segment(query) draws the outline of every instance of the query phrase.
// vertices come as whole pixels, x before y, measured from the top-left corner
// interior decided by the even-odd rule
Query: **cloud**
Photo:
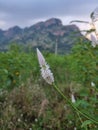
[[[0,28],[4,28],[5,29],[15,25],[18,25],[22,27],[27,26],[29,26],[29,24],[32,24],[38,20],[45,20],[52,17],[57,17],[62,19],[62,20],[64,19],[63,23],[66,24],[68,23],[68,17],[70,21],[71,20],[74,20],[74,18],[83,18],[84,21],[84,18],[88,19],[91,12],[95,9],[98,4],[98,0],[90,0],[92,1],[86,0],[7,0],[9,1],[4,0],[0,0],[0,21],[5,21],[5,27],[1,25],[0,24]]]

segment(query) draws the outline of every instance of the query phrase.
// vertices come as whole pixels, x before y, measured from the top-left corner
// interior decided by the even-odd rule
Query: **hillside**
[[[82,36],[79,32],[79,28],[75,25],[68,25],[64,26],[61,21],[61,20],[56,18],[52,18],[44,22],[39,22],[29,27],[27,27],[23,29],[17,26],[15,26],[4,31],[2,30],[0,30],[0,50],[6,50],[8,45],[11,43],[23,44],[22,45],[33,47],[31,48],[35,49],[37,47],[42,50],[46,50],[57,53],[65,53],[69,52],[71,47],[76,43],[76,38],[80,36]]]

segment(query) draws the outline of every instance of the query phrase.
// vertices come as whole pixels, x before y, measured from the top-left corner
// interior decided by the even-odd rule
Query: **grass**
[[[69,105],[55,90],[52,86],[47,84],[42,78],[40,74],[40,70],[37,59],[36,54],[33,52],[27,53],[23,51],[20,51],[16,49],[15,50],[11,50],[7,52],[3,53],[0,52],[0,130],[66,130],[71,130],[77,128],[77,130],[93,130],[98,128],[98,125],[92,122],[81,116],[82,124],[77,114]],[[58,55],[56,56],[53,54],[47,53],[43,53],[46,59],[50,66],[55,78],[55,82],[66,97],[71,101],[71,94],[73,93],[76,99],[75,106],[80,110],[91,115],[94,119],[98,120],[98,99],[97,101],[98,91],[96,90],[97,86],[97,60],[96,60],[98,56],[96,54],[98,49],[92,49],[88,43],[85,47],[90,51],[86,51],[80,43],[74,50],[72,54],[67,55],[63,56]],[[96,87],[91,87],[91,80],[96,84]],[[92,53],[93,57],[90,57]],[[78,51],[77,49],[78,46]]]

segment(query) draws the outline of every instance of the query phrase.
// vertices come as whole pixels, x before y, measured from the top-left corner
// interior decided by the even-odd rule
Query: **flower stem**
[[[68,99],[60,90],[54,83],[53,86],[60,95],[66,100],[75,111],[79,114],[80,114],[89,120],[90,120],[96,124],[98,124],[98,121],[97,121],[91,117],[87,115],[87,114],[82,112],[69,100]]]

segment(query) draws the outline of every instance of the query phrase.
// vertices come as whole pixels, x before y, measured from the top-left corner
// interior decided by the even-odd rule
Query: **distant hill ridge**
[[[78,37],[83,35],[79,32],[79,28],[75,25],[67,25],[65,26],[63,25],[61,20],[56,18],[52,18],[50,19],[49,19],[44,22],[39,22],[29,27],[27,27],[23,29],[17,26],[15,26],[4,31],[2,30],[0,30],[0,50],[6,49],[9,44],[11,43],[24,44],[25,46],[29,46],[33,48],[33,49],[37,47],[42,50],[46,50],[51,52],[60,53],[65,53],[69,52],[71,47],[75,44],[77,36]]]

